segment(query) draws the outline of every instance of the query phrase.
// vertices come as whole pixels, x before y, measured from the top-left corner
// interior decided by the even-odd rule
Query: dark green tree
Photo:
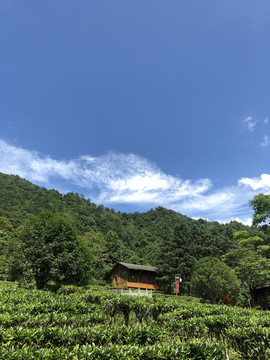
[[[14,236],[12,224],[8,218],[1,216],[0,217],[0,279],[2,280],[6,280],[7,278],[7,262],[8,264],[7,250],[10,243],[11,243]]]
[[[0,229],[0,280],[6,280],[7,278],[7,264],[8,260],[7,255],[7,249],[12,240],[12,233],[7,231],[4,231]]]
[[[212,303],[216,303],[220,301],[224,296],[229,295],[232,297],[233,301],[237,301],[239,297],[241,285],[240,281],[237,277],[235,271],[228,266],[223,262],[217,258],[211,257],[206,257],[197,261],[194,270],[191,281],[191,295],[195,296],[200,297],[206,300],[210,300]]]
[[[109,256],[109,260],[108,264],[111,268],[117,262],[125,260],[123,255],[125,250],[123,245],[117,234],[113,231],[111,230],[106,233],[105,239],[106,241],[106,245],[108,252]]]
[[[260,194],[254,196],[253,200],[250,200],[250,204],[254,212],[253,215],[253,225],[257,226],[258,225],[262,224],[266,225],[269,224],[270,218],[270,195]]]
[[[238,231],[233,234],[233,236],[237,243],[239,248],[254,250],[258,250],[256,249],[264,244],[264,240],[261,237],[257,236],[250,236],[248,232],[246,231]]]
[[[58,287],[63,284],[67,284],[82,285],[88,283],[91,260],[91,255],[89,250],[80,239],[77,239],[76,234],[69,222],[57,215],[49,211],[45,211],[35,216],[31,216],[22,228],[18,235],[19,243],[16,249],[22,251],[14,255],[15,259],[21,258],[20,264],[22,276],[35,281],[37,288],[44,288],[51,280]]]
[[[250,200],[250,204],[254,212],[253,215],[253,225],[256,226],[260,225],[259,228],[263,230],[264,234],[264,242],[258,245],[257,250],[261,255],[265,257],[270,258],[270,225],[269,227],[270,219],[270,195],[260,194],[254,196],[253,200]]]
[[[11,232],[13,229],[12,225],[9,219],[3,216],[0,216],[0,230],[7,231],[7,232]]]
[[[93,255],[94,280],[101,282],[106,278],[106,274],[111,270],[111,266],[108,266],[109,258],[109,256],[108,251],[106,246],[106,242],[102,233],[89,232],[83,235],[83,239],[87,246],[90,248]]]
[[[222,257],[222,258],[228,265],[234,269],[238,277],[241,281],[243,286],[244,293],[248,301],[249,301],[253,304],[254,300],[253,295],[255,288],[264,286],[266,284],[270,281],[270,260],[262,256],[257,252],[248,248],[239,247],[238,249],[234,249]]]
[[[268,250],[269,246],[265,245],[265,240],[257,235],[252,236],[246,231],[238,231],[233,234],[236,247],[223,256],[222,257],[226,264],[234,269],[239,279],[241,280],[244,294],[248,303],[254,305],[254,301],[253,297],[254,291],[257,287],[262,287],[270,281],[270,260],[263,256]]]

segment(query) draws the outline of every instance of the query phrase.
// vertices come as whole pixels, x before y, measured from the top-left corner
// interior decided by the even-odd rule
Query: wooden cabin
[[[157,290],[161,288],[160,287],[157,282],[156,276],[157,270],[155,267],[151,267],[121,262],[118,262],[113,268],[110,272],[110,274],[113,278],[113,286],[119,288],[124,288],[122,287],[145,289]]]

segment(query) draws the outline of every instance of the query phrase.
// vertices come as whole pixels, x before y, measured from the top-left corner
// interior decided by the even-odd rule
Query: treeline
[[[2,279],[8,279],[10,275],[7,268],[12,251],[12,245],[31,215],[37,215],[44,211],[49,210],[71,224],[80,242],[87,246],[91,254],[91,281],[98,283],[108,281],[106,275],[116,261],[122,261],[158,267],[163,281],[166,285],[168,291],[170,291],[175,274],[180,274],[183,280],[183,292],[189,294],[191,277],[197,260],[209,256],[220,258],[238,248],[239,245],[233,234],[237,232],[246,232],[244,237],[251,238],[258,237],[268,244],[268,235],[257,228],[249,227],[235,221],[225,225],[200,219],[194,220],[182,214],[160,207],[144,213],[122,213],[106,208],[102,205],[98,206],[81,195],[73,193],[61,194],[55,190],[48,190],[35,185],[17,176],[0,174],[0,275]]]

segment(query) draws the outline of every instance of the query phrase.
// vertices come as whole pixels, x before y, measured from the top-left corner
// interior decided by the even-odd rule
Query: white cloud
[[[263,174],[259,177],[261,178],[243,178],[239,180],[239,183],[244,184],[250,186],[253,190],[257,190],[262,189],[267,192],[270,190],[270,175],[267,174]]]
[[[268,116],[267,118],[265,118],[263,122],[264,124],[268,124],[269,120]]]
[[[231,221],[232,218],[241,218],[249,216],[249,200],[252,199],[255,193],[247,186],[239,183],[237,186],[225,187],[204,193],[197,197],[196,198],[192,197],[186,199],[173,208],[175,210],[181,212],[181,208],[190,214],[205,214],[209,218],[220,221],[223,219],[224,222]]]
[[[248,116],[245,120],[244,118],[244,123],[246,123],[249,131],[252,132],[253,132],[257,123],[257,121],[253,120],[253,117],[252,116]]]
[[[244,123],[245,122],[253,121],[253,120],[252,116],[248,116],[248,117],[244,119]]]
[[[149,200],[159,202],[160,198],[165,198],[177,201],[180,198],[192,194],[195,196],[205,191],[212,185],[208,179],[204,179],[193,182],[187,180],[183,180],[164,173],[156,166],[148,160],[132,154],[122,154],[110,153],[106,155],[98,157],[84,156],[68,161],[57,161],[48,156],[44,156],[34,151],[29,151],[9,144],[0,139],[0,171],[10,174],[15,174],[33,181],[44,183],[49,183],[53,177],[59,177],[68,181],[81,187],[90,189],[95,186],[100,189],[99,199],[108,202],[148,202]]]
[[[261,142],[261,146],[266,147],[268,147],[270,144],[270,140],[269,136],[265,135],[262,144]]]
[[[250,217],[244,217],[240,218],[238,217],[234,217],[232,218],[231,216],[231,218],[219,220],[218,218],[217,221],[223,224],[226,224],[231,222],[232,221],[236,221],[241,223],[245,225],[251,226],[252,224],[252,218]]]
[[[211,180],[206,178],[193,181],[166,174],[154,164],[144,158],[131,154],[124,154],[110,153],[97,157],[86,155],[67,161],[56,160],[36,152],[23,149],[10,144],[0,139],[0,172],[18,175],[40,185],[61,191],[64,183],[67,191],[75,191],[75,188],[98,204],[102,204],[113,207],[118,204],[132,204],[144,209],[157,206],[163,206],[193,217],[202,217],[223,222],[229,219],[237,218],[243,221],[250,216],[248,201],[252,199],[258,189],[270,190],[270,175],[264,174],[259,178],[241,178],[235,186],[214,189]]]
[[[252,219],[251,217],[239,218],[235,217],[237,218],[232,219],[232,220],[243,223],[245,225],[251,226],[252,224]]]
[[[9,144],[2,140],[0,140],[0,171],[9,174],[15,174],[32,181],[42,182],[46,183],[50,181],[50,178],[57,175],[64,179],[70,179],[77,171],[78,173],[77,164],[73,161],[66,162],[54,160],[48,156],[44,156],[34,151],[29,151]]]

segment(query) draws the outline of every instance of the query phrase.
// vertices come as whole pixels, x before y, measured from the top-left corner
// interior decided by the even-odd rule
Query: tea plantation
[[[239,308],[235,306],[202,304],[198,299],[187,297],[176,298],[156,295],[152,298],[118,295],[102,288],[87,288],[63,287],[56,293],[45,291],[20,288],[13,284],[1,283],[0,288],[0,336],[1,342],[0,359],[122,359],[143,359],[223,360],[257,359],[264,360],[270,358],[270,312]]]

